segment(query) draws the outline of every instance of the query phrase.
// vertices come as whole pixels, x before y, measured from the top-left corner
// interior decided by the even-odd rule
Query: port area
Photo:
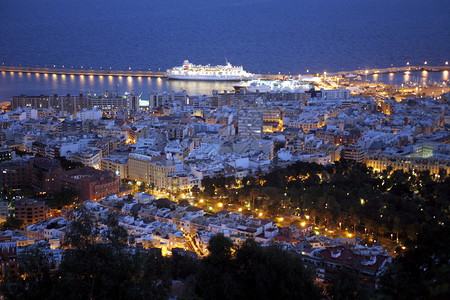
[[[92,67],[79,69],[71,68],[33,67],[13,66],[1,65],[0,68],[0,72],[27,73],[53,74],[62,75],[108,76],[139,77],[152,77],[167,78],[166,72],[146,70],[133,70],[130,68],[126,70],[98,69],[93,69]],[[383,74],[420,71],[435,72],[450,70],[450,66],[431,66],[423,65],[421,66],[413,66],[395,67],[360,70],[333,72],[327,73],[327,75],[332,76],[363,75]],[[282,79],[289,75],[280,73],[278,74],[255,74],[255,79],[264,79],[273,80]],[[306,73],[308,74],[291,75],[294,76],[303,76],[301,77],[320,75],[313,73]]]

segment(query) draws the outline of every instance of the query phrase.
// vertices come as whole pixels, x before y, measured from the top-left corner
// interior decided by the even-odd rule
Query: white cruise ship
[[[253,78],[254,74],[244,71],[242,66],[233,66],[229,63],[223,66],[223,65],[212,66],[208,65],[204,66],[200,65],[195,65],[191,63],[187,60],[185,60],[182,66],[175,67],[167,70],[167,74],[169,79],[187,80],[193,80],[226,81],[234,81],[249,80]]]

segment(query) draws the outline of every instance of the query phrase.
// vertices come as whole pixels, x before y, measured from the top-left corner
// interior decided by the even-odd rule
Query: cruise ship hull
[[[174,80],[180,80],[201,81],[244,81],[253,79],[250,77],[243,77],[245,78],[240,77],[224,76],[225,77],[211,76],[198,76],[178,75],[170,75],[169,73],[168,78]]]

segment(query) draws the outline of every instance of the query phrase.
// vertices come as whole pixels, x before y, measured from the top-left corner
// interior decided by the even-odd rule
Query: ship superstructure
[[[254,92],[259,91],[259,92],[292,91],[305,91],[309,90],[315,86],[309,82],[305,81],[292,79],[288,80],[276,80],[258,79],[249,81],[243,82],[233,85],[236,90],[244,89],[250,92]]]
[[[242,66],[232,66],[229,62],[225,65],[219,65],[215,66],[207,65],[206,66],[200,65],[195,65],[191,63],[187,60],[185,60],[182,66],[175,67],[167,70],[167,74],[170,79],[187,80],[200,80],[223,81],[234,81],[249,80],[253,78],[254,74],[244,71]]]

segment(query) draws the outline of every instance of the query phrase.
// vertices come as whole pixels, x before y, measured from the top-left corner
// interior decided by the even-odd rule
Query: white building
[[[78,152],[74,154],[70,157],[70,160],[81,163],[85,166],[93,167],[100,170],[102,154],[101,150],[97,150],[91,149],[93,150],[85,150],[81,152]]]
[[[261,111],[253,110],[240,110],[238,116],[238,131],[240,136],[244,138],[262,138],[263,132],[263,114]]]
[[[329,90],[321,89],[322,97],[324,99],[346,99],[350,98],[350,90],[346,89],[344,89],[340,87],[339,89],[335,89]]]
[[[84,109],[76,113],[76,117],[82,121],[91,120],[98,120],[102,118],[102,111],[96,109],[88,110]]]

